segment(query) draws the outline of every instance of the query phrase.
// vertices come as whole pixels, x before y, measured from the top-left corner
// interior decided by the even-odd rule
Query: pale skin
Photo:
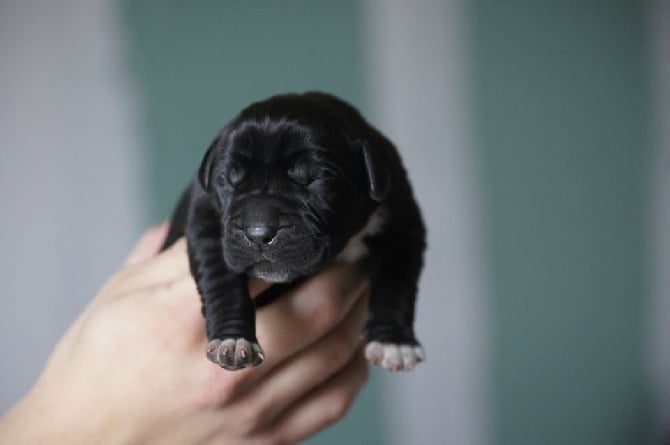
[[[157,253],[166,234],[166,226],[161,226],[146,233],[130,254],[123,268],[110,279],[59,342],[32,390],[0,420],[0,443],[15,444],[290,444],[310,436],[343,417],[366,380],[368,367],[363,355],[361,334],[365,320],[369,283],[363,273],[355,266],[335,265],[311,278],[298,288],[257,312],[257,336],[266,354],[264,363],[257,368],[226,372],[205,358],[206,337],[199,299],[188,265],[185,243],[182,239],[165,252]],[[252,279],[249,290],[254,297],[268,285]]]

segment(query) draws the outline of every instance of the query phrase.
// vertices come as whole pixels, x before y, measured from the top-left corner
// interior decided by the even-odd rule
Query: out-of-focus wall
[[[542,2],[531,0],[478,0],[472,3],[470,18],[474,64],[475,125],[482,166],[485,228],[491,299],[492,378],[495,438],[501,444],[543,444],[602,445],[650,443],[652,421],[648,375],[645,358],[648,293],[651,154],[651,130],[649,32],[645,2],[609,0]]]
[[[651,323],[649,327],[650,341],[649,353],[652,381],[652,393],[656,411],[656,433],[670,441],[670,2],[663,0],[654,0],[648,12],[648,19],[651,27],[653,67],[652,80],[652,101],[655,113],[653,118],[654,134],[654,162],[652,200],[652,267],[651,271],[652,285],[652,299],[649,309]]]
[[[65,0],[61,2],[8,0],[0,4],[0,247],[0,413],[4,411],[31,386],[59,337],[108,276],[118,267],[144,222],[142,168],[131,94],[122,61],[122,39],[112,0]]]

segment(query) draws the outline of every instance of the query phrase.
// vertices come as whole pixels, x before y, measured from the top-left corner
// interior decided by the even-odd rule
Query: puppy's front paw
[[[264,359],[264,353],[260,346],[255,342],[251,342],[243,338],[235,339],[231,338],[225,339],[214,339],[209,342],[206,350],[208,359],[213,362],[228,370],[236,370],[260,365]]]
[[[366,357],[370,363],[381,366],[391,371],[412,371],[416,365],[426,359],[424,350],[421,346],[390,343],[383,343],[376,341],[371,341],[366,345],[365,352]]]

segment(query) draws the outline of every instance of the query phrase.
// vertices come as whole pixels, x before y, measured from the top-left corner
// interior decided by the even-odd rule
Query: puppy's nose
[[[277,230],[275,228],[268,226],[250,226],[245,228],[245,234],[247,239],[251,242],[258,245],[265,245],[270,244],[277,234]]]

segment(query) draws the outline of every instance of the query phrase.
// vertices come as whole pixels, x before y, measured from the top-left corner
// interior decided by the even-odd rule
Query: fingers
[[[272,284],[251,276],[249,278],[249,293],[252,298],[256,297],[269,288]]]
[[[148,230],[144,233],[129,254],[124,262],[125,265],[130,265],[143,262],[156,255],[166,238],[169,227],[167,223],[163,223]]]
[[[335,328],[346,316],[357,301],[361,300],[369,287],[367,277],[362,270],[354,266],[338,264],[327,269],[316,275],[291,292],[257,311],[256,316],[256,328],[259,341],[265,352],[265,360],[261,366],[232,372],[223,372],[205,361],[201,361],[205,368],[200,371],[206,376],[210,390],[200,398],[208,406],[223,406],[242,399],[248,394],[254,391],[256,386],[273,370]],[[203,350],[206,342],[203,335],[202,346]]]
[[[362,341],[362,332],[367,313],[367,298],[361,298],[338,326],[326,335],[283,363],[274,371],[254,385],[253,391],[249,391],[243,399],[242,408],[247,407],[240,415],[241,421],[251,428],[260,425],[269,425],[291,405],[318,386],[322,384],[346,365],[360,348]]]
[[[162,246],[169,230],[169,226],[166,222],[148,230],[142,235],[127,257],[123,264],[126,266],[132,266],[145,262],[156,255]],[[266,282],[254,277],[250,277],[249,284],[250,296],[255,297],[270,287],[271,283]],[[182,243],[182,239],[176,243]]]
[[[106,293],[111,293],[115,296],[124,295],[133,292],[143,290],[162,283],[168,283],[186,275],[190,274],[188,259],[186,252],[186,241],[182,238],[165,251],[143,262],[138,262],[125,266],[120,272],[115,275],[105,287]]]
[[[202,315],[199,295],[194,281],[190,275],[184,275],[175,280],[155,285],[149,288],[140,295],[136,294],[129,295],[128,302],[146,314],[151,313],[145,316],[145,323],[151,325],[157,337],[165,337],[165,344],[169,344],[172,349],[178,346],[183,346],[189,350],[193,360],[198,362],[202,361],[209,365],[212,365],[205,359],[204,345],[206,341],[205,330],[205,321]]]
[[[263,366],[259,368],[259,374],[267,373],[280,363],[312,343],[339,324],[368,287],[367,277],[360,268],[351,265],[337,264],[311,278],[296,289],[267,307],[260,308],[257,313],[257,337],[266,354]]]
[[[344,417],[354,399],[366,381],[368,374],[368,364],[360,347],[354,355],[351,361],[339,372],[321,386],[308,394],[289,409],[259,437],[259,443],[296,443],[307,438],[320,430]]]

